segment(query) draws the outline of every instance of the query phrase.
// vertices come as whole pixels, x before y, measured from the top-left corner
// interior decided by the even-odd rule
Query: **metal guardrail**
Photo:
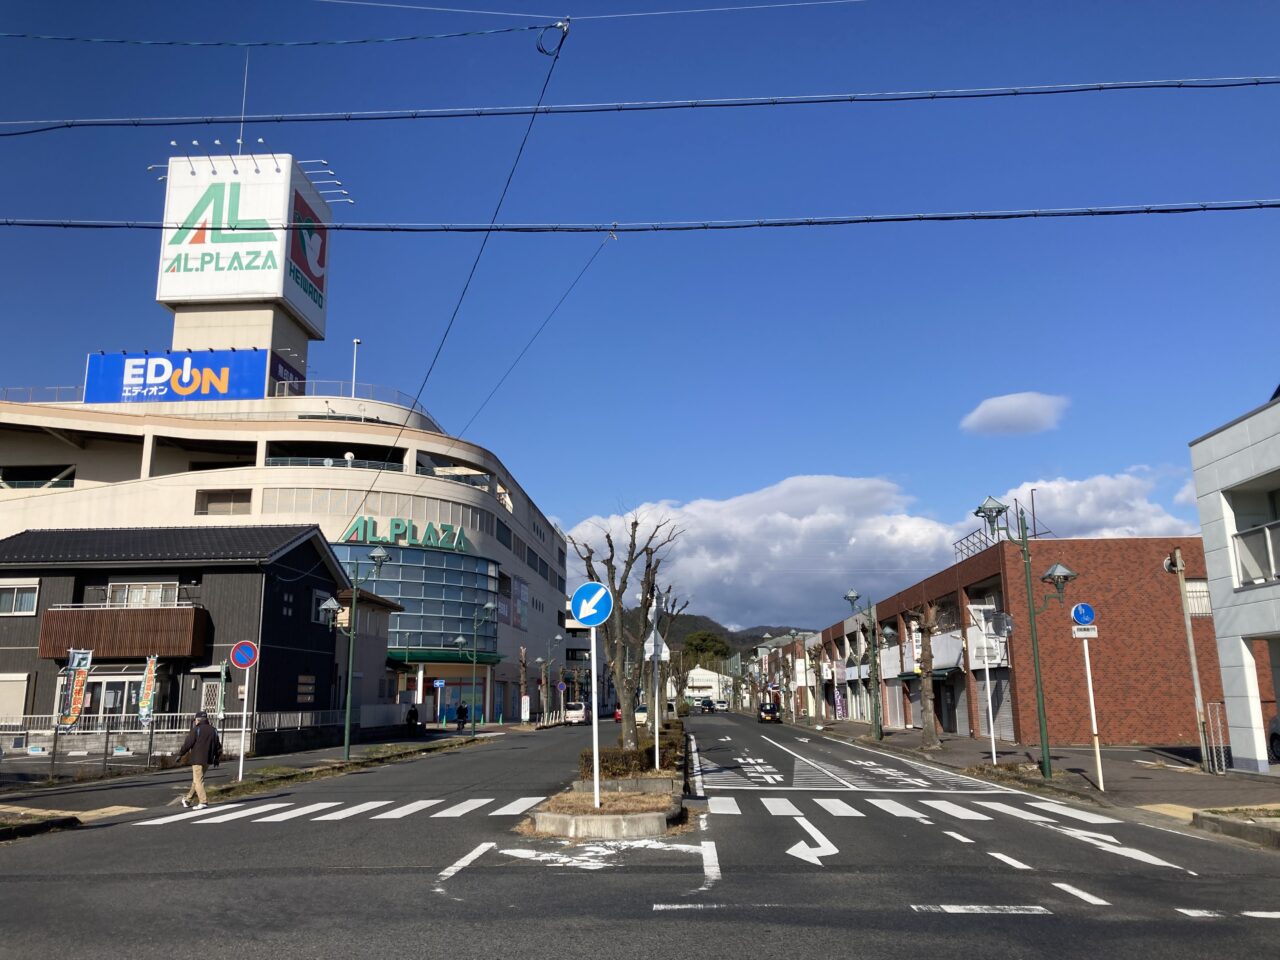
[[[281,381],[276,384],[275,397],[317,396],[362,400],[386,403],[412,410],[434,420],[428,412],[416,398],[393,388],[374,384],[357,382],[353,385],[351,381],[306,380],[302,381]]]
[[[352,468],[356,469],[383,470],[393,472],[404,472],[404,464],[395,462],[361,460],[357,459],[301,457],[269,457],[264,460],[267,467],[317,467],[341,469]]]
[[[7,489],[65,489],[74,487],[74,479],[70,477],[46,480],[6,480],[0,477],[0,490]]]
[[[22,403],[66,403],[83,402],[83,386],[50,386],[48,387],[0,387],[0,401]]]
[[[78,734],[101,734],[109,729],[111,733],[146,733],[149,729],[157,733],[185,732],[192,724],[193,713],[179,713],[153,713],[150,727],[142,724],[138,714],[84,715],[70,731],[60,731],[60,736],[74,736]],[[274,711],[248,715],[248,729],[259,731],[342,725],[346,710],[313,710],[309,711]],[[56,714],[0,716],[0,734],[30,733],[51,734],[56,726]],[[243,714],[228,712],[220,716],[210,716],[219,732],[241,731]]]
[[[52,604],[49,609],[57,610],[72,609],[117,609],[121,610],[130,609],[157,609],[188,608],[202,606],[191,601],[174,601],[136,604],[138,603],[121,603],[107,601],[103,602],[73,603]]]
[[[487,474],[454,474],[441,472],[434,468],[420,466],[416,470],[417,475],[464,484],[487,492],[491,491],[492,477]]]

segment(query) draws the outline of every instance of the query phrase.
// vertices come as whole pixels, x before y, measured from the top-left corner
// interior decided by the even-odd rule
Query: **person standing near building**
[[[221,746],[216,732],[209,722],[206,711],[200,711],[195,714],[193,726],[178,752],[178,760],[180,764],[184,756],[189,756],[192,769],[192,786],[182,800],[183,807],[189,807],[195,802],[194,809],[205,809],[208,805],[204,781],[204,777],[207,767],[216,764],[221,752]]]
[[[464,700],[457,705],[455,716],[457,727],[457,731],[462,731],[468,719],[469,711],[468,705]]]

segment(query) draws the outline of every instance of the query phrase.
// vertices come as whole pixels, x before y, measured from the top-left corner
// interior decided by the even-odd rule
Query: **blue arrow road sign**
[[[613,608],[613,598],[606,586],[597,582],[588,582],[577,588],[571,599],[571,611],[574,618],[584,626],[593,627],[605,622],[609,617]]]
[[[1091,605],[1087,603],[1076,603],[1071,610],[1071,616],[1073,621],[1077,624],[1083,626],[1087,626],[1091,624],[1095,621],[1096,617],[1095,611]]]
[[[436,688],[442,688],[446,685],[445,680],[441,679],[435,679],[433,682],[433,686]]]

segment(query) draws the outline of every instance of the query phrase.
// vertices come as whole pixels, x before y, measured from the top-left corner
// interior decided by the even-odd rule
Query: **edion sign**
[[[268,355],[266,351],[235,351],[227,350],[157,356],[129,356],[121,354],[90,354],[86,367],[84,403],[172,402],[246,399],[261,399],[265,396]]]
[[[163,233],[157,287],[157,300],[167,305],[248,301],[281,303],[316,339],[324,336],[326,307],[327,237],[328,206],[290,155],[234,156],[171,158],[168,170]]]

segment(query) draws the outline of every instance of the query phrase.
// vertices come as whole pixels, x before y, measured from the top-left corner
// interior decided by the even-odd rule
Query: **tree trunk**
[[[935,605],[931,603],[926,605],[925,615],[921,623],[921,654],[920,658],[921,676],[921,690],[920,697],[921,707],[921,750],[932,751],[942,748],[937,729],[932,676],[933,656],[931,640],[933,635],[937,630],[937,613]]]
[[[522,722],[523,720],[523,705],[527,694],[527,669],[526,648],[522,645],[519,649],[519,689],[521,701]]]

